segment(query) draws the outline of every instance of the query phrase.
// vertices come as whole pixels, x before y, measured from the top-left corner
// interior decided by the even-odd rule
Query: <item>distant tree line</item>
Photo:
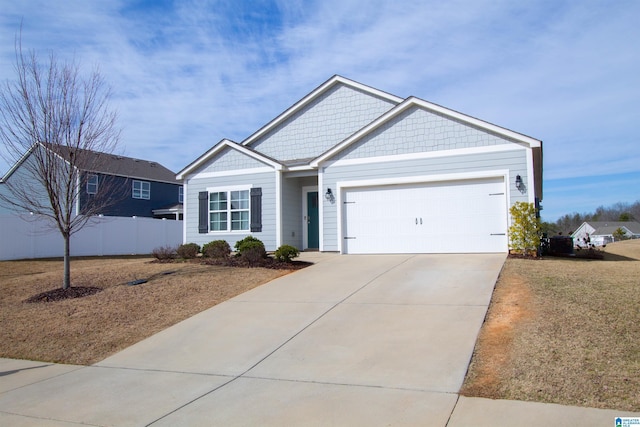
[[[543,222],[541,225],[542,231],[548,233],[549,236],[559,234],[568,235],[577,229],[583,222],[594,221],[640,221],[640,199],[633,204],[621,202],[616,203],[608,207],[599,206],[594,213],[577,213],[567,214],[561,217],[555,222]]]

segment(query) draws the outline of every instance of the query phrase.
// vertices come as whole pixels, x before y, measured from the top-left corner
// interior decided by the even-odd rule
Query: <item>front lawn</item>
[[[27,299],[60,286],[62,282],[62,260],[0,261],[0,356],[4,357],[81,365],[92,364],[197,313],[292,271],[263,268],[241,268],[189,263],[174,263],[166,264],[152,263],[152,258],[126,257],[104,257],[72,260],[72,283],[77,286],[102,288],[100,292],[79,298],[50,302],[28,303]],[[127,283],[143,280],[148,282],[132,286]]]
[[[467,396],[534,401],[633,411],[640,411],[640,239],[607,245],[604,260],[592,260],[548,257],[541,260],[508,259],[497,283],[488,314],[480,334],[462,393]]]

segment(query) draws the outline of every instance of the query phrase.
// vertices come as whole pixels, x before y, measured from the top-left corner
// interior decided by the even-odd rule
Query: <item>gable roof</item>
[[[625,228],[629,230],[632,234],[640,234],[640,223],[636,221],[588,221],[584,223],[592,227],[594,230],[590,235],[611,235],[619,228]]]
[[[413,96],[405,99],[362,84],[338,75],[334,75],[303,98],[267,124],[251,135],[239,144],[225,139],[201,156],[178,173],[177,179],[184,179],[187,174],[193,171],[220,151],[222,142],[229,146],[266,163],[270,164],[279,170],[286,169],[292,170],[311,169],[318,168],[321,163],[328,160],[365,136],[372,132],[410,108],[416,106],[456,121],[505,138],[515,143],[531,149],[533,158],[535,193],[537,197],[542,198],[542,141],[511,130]],[[344,85],[389,102],[395,105],[377,118],[315,158],[290,159],[280,161],[261,153],[259,146],[252,150],[251,145],[256,142],[337,85]]]
[[[464,114],[421,99],[416,97],[410,97],[346,139],[318,157],[311,162],[312,166],[316,167],[322,162],[329,159],[365,136],[408,109],[415,106],[423,108],[432,112],[438,113],[447,117],[464,123],[502,136],[530,147],[541,147],[541,141],[535,139],[530,137],[493,124]]]
[[[310,162],[311,167],[317,168],[319,164],[329,159],[342,151],[365,136],[412,107],[419,107],[473,127],[501,136],[528,147],[532,149],[534,163],[535,185],[536,183],[535,194],[541,198],[542,194],[542,141],[485,121],[413,96],[407,99],[335,146]]]
[[[220,141],[209,150],[195,160],[180,171],[175,177],[179,180],[184,179],[187,175],[195,170],[224,149],[228,147],[241,153],[271,166],[276,170],[282,170],[283,166],[281,163],[274,159],[256,151],[249,147],[246,147],[231,140],[225,138]]]
[[[334,75],[307,95],[243,141],[242,145],[246,146],[250,145],[272,130],[329,90],[336,85],[341,84],[361,91],[397,104],[403,101],[404,99],[388,93],[357,82],[338,75]]]
[[[137,178],[145,180],[177,184],[174,172],[156,162],[106,153],[89,150],[74,148],[62,145],[57,145],[42,143],[39,145],[59,156],[63,161],[69,161],[73,153],[79,153],[82,160],[77,162],[80,169],[86,172],[98,173],[108,175],[120,176],[128,178]],[[33,151],[33,147],[10,169],[0,181],[5,181],[26,159]],[[81,166],[84,162],[85,167]]]

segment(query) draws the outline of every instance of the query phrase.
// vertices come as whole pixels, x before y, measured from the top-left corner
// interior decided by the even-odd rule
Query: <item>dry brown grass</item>
[[[4,357],[83,365],[94,363],[151,335],[214,305],[285,274],[291,271],[259,268],[235,268],[187,263],[162,264],[152,263],[150,258],[107,258],[81,259],[72,261],[72,283],[77,286],[95,286],[103,288],[102,292],[82,298],[46,303],[30,304],[23,302],[29,297],[60,286],[62,282],[62,262],[58,260],[9,261],[0,262],[0,356]],[[131,280],[153,278],[147,283],[135,286],[125,285]]]
[[[488,314],[479,338],[464,386],[461,393],[468,396],[535,401],[634,411],[640,411],[640,239],[607,245],[605,260],[584,260],[564,258],[548,258],[540,260],[508,259],[496,287]]]

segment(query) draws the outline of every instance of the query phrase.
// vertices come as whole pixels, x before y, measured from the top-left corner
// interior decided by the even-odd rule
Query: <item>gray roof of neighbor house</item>
[[[640,223],[635,221],[595,221],[591,222],[586,222],[596,230],[591,235],[610,235],[614,233],[618,228],[625,227],[630,230],[634,234],[640,234]]]
[[[47,144],[47,148],[52,149],[67,161],[71,152],[76,152],[81,153],[82,157],[86,160],[87,167],[82,167],[82,160],[77,163],[82,170],[110,175],[115,175],[130,178],[138,178],[146,180],[173,183],[178,184],[175,173],[157,162],[88,150],[78,149],[73,150],[66,146],[58,146],[53,149],[51,145]]]

